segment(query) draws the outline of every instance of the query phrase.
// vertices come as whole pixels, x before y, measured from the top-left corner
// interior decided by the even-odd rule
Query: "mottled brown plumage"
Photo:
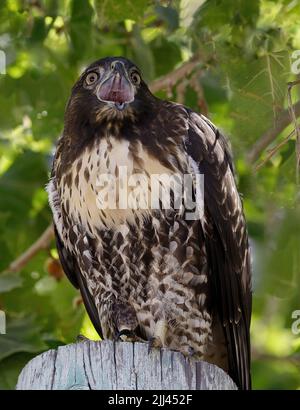
[[[88,312],[98,333],[104,338],[148,341],[154,346],[164,346],[216,364],[228,371],[240,388],[250,388],[250,353],[249,332],[251,309],[251,287],[249,246],[242,206],[236,187],[230,154],[225,139],[209,120],[181,105],[160,100],[152,95],[140,76],[139,70],[129,61],[121,57],[98,60],[86,70],[75,85],[66,110],[64,132],[58,143],[51,179],[48,188],[50,204],[53,211],[58,250],[63,267],[73,285],[80,289]],[[98,175],[106,173],[114,176],[116,181],[120,181],[120,167],[126,167],[129,176],[139,173],[149,182],[152,174],[185,175],[204,174],[204,216],[199,220],[187,220],[186,209],[151,209],[133,208],[100,209],[97,200],[99,192]],[[128,196],[134,197],[135,191],[130,187]],[[117,197],[117,206],[122,199]]]

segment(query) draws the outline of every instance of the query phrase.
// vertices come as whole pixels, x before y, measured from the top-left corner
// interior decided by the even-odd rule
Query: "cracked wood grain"
[[[20,373],[16,390],[237,390],[235,384],[225,372],[216,366],[205,362],[196,362],[186,358],[180,353],[167,350],[154,349],[148,355],[148,345],[141,343],[124,343],[105,340],[97,342],[89,341],[62,346],[55,350],[50,350],[38,356],[30,361]]]

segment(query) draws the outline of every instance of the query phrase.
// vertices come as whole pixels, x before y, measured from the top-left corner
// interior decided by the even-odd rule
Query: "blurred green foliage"
[[[193,56],[200,62],[195,77],[182,79],[183,86],[157,92],[160,97],[183,101],[198,112],[208,106],[208,115],[231,139],[238,175],[239,189],[243,196],[253,251],[254,291],[252,330],[254,388],[287,389],[300,388],[300,337],[292,333],[292,312],[300,308],[300,233],[299,188],[296,183],[295,166],[295,141],[293,137],[256,173],[246,161],[247,153],[264,132],[273,127],[279,112],[286,107],[287,82],[295,79],[291,71],[291,53],[300,47],[300,2],[296,0],[180,0],[168,1],[126,0],[117,2],[113,0],[0,0],[0,49],[6,51],[7,75],[0,75],[0,270],[1,272],[35,241],[52,220],[44,188],[48,178],[54,144],[62,129],[64,109],[72,85],[83,68],[92,61],[108,55],[122,55],[132,59],[139,65],[148,81],[164,76]],[[0,308],[7,313],[7,335],[0,335],[0,389],[14,388],[19,371],[30,358],[45,350],[73,341],[80,332],[90,337],[96,337],[76,291],[53,265],[57,256],[53,243],[49,250],[40,251],[21,272],[0,274]],[[273,145],[283,140],[291,130],[291,125],[279,135]],[[295,88],[293,96],[296,102],[299,93]],[[263,160],[267,153],[263,152],[258,160]]]

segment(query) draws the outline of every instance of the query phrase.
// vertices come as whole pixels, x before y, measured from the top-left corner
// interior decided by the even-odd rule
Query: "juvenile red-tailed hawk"
[[[161,100],[152,95],[135,65],[124,57],[101,59],[88,67],[74,86],[66,109],[64,131],[58,143],[48,190],[54,221],[58,251],[65,272],[73,285],[80,289],[87,311],[99,335],[104,338],[148,341],[151,346],[163,346],[218,365],[228,372],[241,389],[250,389],[250,352],[249,331],[251,311],[251,281],[248,239],[241,201],[236,187],[231,157],[224,137],[208,119],[181,105]],[[178,180],[187,182],[186,175],[191,176],[190,196],[198,212],[193,214],[183,200],[180,206],[175,206],[178,190],[175,186]],[[198,196],[196,192],[199,173],[204,175],[204,204],[201,215],[197,206]],[[152,180],[158,181],[159,194],[170,193],[169,203],[160,197],[153,200],[152,196],[157,193]],[[182,196],[186,200],[187,190],[183,189]]]

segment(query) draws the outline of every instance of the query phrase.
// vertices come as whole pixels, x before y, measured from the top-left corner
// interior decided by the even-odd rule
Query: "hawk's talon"
[[[150,354],[153,347],[154,339],[156,338],[152,337],[151,337],[148,342],[148,355]]]
[[[189,357],[193,357],[195,354],[195,349],[194,348],[190,346],[189,348],[188,346],[188,355]]]
[[[118,341],[119,339],[124,340],[120,337],[123,336],[134,338],[136,337],[134,332],[132,330],[128,329],[123,329],[117,333],[115,340]]]
[[[150,354],[152,349],[155,348],[161,348],[162,346],[161,342],[159,338],[153,336],[153,337],[150,338],[148,342],[148,354]]]

